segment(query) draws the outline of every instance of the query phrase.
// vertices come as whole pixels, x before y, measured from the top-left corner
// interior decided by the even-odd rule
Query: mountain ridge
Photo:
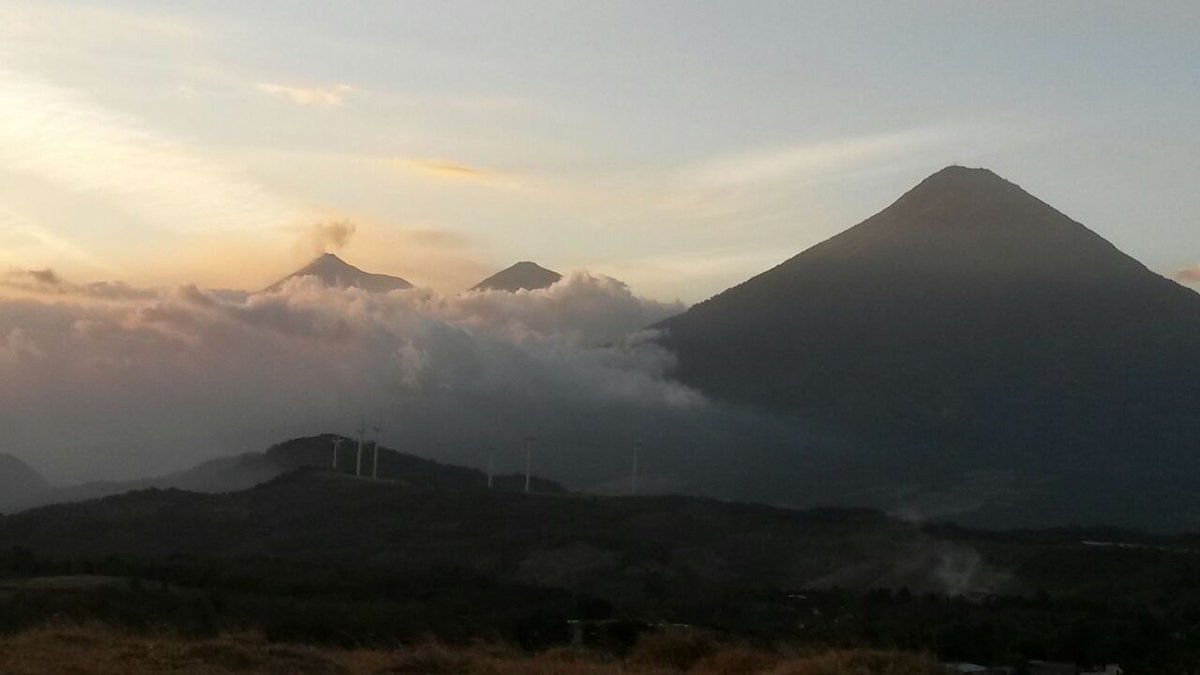
[[[481,281],[469,290],[478,291],[494,290],[499,291],[516,292],[522,290],[537,290],[547,288],[562,279],[562,275],[530,261],[520,261],[492,275]]]
[[[291,279],[309,276],[317,277],[326,287],[343,288],[359,288],[371,292],[385,293],[395,290],[406,290],[414,287],[412,283],[400,277],[366,272],[346,262],[333,253],[324,253],[311,261],[303,267],[267,287],[261,292],[275,292]]]
[[[0,453],[0,505],[11,500],[23,499],[50,488],[48,481],[39,473],[22,460],[10,454]]]
[[[331,468],[334,439],[342,440],[337,469],[342,473],[354,474],[357,447],[356,440],[334,434],[294,438],[271,446],[262,452],[252,452],[207,460],[185,470],[161,476],[129,481],[102,481],[42,489],[0,501],[0,512],[19,512],[48,505],[80,502],[149,489],[172,489],[211,494],[245,490],[301,468]],[[487,477],[484,471],[440,462],[380,447],[379,478],[438,488],[455,488],[487,485]],[[524,476],[504,474],[493,477],[496,489],[507,491],[523,490]],[[531,489],[546,493],[564,492],[565,488],[554,481],[535,475],[531,479]],[[364,444],[364,474],[372,471],[374,443]]]

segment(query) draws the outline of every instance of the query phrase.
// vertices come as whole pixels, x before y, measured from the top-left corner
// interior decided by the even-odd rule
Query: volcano
[[[534,290],[547,288],[562,279],[562,275],[530,261],[521,261],[485,279],[470,289],[477,291],[495,290],[511,292],[522,290]]]
[[[325,253],[300,269],[268,287],[265,292],[275,292],[291,279],[308,276],[317,277],[326,287],[341,288],[360,288],[367,291],[383,293],[395,290],[413,289],[413,284],[402,278],[388,275],[369,273],[347,263],[336,255],[331,253]]]
[[[1046,516],[1049,522],[1109,520],[1156,527],[1167,517],[1176,526],[1200,526],[1200,504],[1192,498],[1200,473],[1200,295],[1153,272],[1093,232],[991,171],[952,166],[933,174],[874,217],[660,324],[661,342],[678,356],[677,377],[717,399],[793,416],[859,450],[841,456],[849,493],[910,494],[920,485],[960,490],[967,475],[1004,475],[1005,496],[1026,504],[1022,518],[995,521],[1005,525]]]

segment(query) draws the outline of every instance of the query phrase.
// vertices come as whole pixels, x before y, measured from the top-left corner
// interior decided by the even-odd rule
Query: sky
[[[602,2],[339,2],[194,0],[79,2],[0,0],[0,270],[49,269],[77,284],[120,280],[141,287],[183,285],[251,290],[267,286],[315,255],[313,230],[348,222],[354,231],[337,252],[361,268],[398,275],[440,293],[453,293],[518,260],[620,278],[648,299],[693,303],[760,272],[877,212],[927,175],[951,163],[988,167],[1092,228],[1156,271],[1200,286],[1200,6],[1193,2]]]

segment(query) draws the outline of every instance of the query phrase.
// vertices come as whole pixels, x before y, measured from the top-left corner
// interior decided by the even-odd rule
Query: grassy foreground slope
[[[655,634],[647,636],[625,660],[593,653],[559,648],[529,655],[503,645],[483,643],[457,647],[428,641],[390,649],[335,649],[270,643],[252,634],[228,635],[212,639],[188,640],[165,636],[134,635],[95,625],[46,627],[0,638],[0,673],[18,675],[50,673],[92,673],[98,675],[136,675],[144,673],[304,673],[323,674],[410,673],[481,675],[668,675],[678,673],[701,675],[868,675],[881,672],[891,675],[922,675],[938,673],[935,660],[925,655],[890,651],[846,650],[807,653],[775,648],[758,649],[716,642],[705,636]]]

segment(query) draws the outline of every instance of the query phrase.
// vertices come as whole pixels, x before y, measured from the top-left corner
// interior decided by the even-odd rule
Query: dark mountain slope
[[[7,504],[48,489],[49,485],[43,477],[22,461],[11,455],[0,453],[0,511]]]
[[[320,256],[302,268],[268,287],[265,292],[277,291],[284,283],[294,278],[313,276],[319,279],[325,286],[339,288],[360,288],[367,291],[383,293],[395,290],[411,289],[414,285],[402,278],[388,275],[369,273],[347,263],[333,253],[327,253]]]
[[[528,261],[521,261],[485,279],[470,289],[478,291],[491,290],[514,292],[521,290],[534,290],[546,288],[561,280],[563,275]]]
[[[678,377],[719,398],[799,414],[816,426],[882,449],[907,472],[896,484],[914,477],[952,483],[966,470],[1020,471],[1027,482],[1068,480],[1060,489],[1098,492],[1136,482],[1140,491],[1162,478],[1149,505],[1160,514],[1126,512],[1130,494],[1123,494],[1114,511],[1154,527],[1161,512],[1179,508],[1200,470],[1200,295],[1152,272],[1080,224],[989,171],[952,166],[932,175],[875,217],[659,325],[668,332],[662,341],[679,356]],[[1108,497],[1080,494],[1040,506],[1053,509],[1076,500],[1055,517],[1094,522]],[[1191,506],[1186,521],[1200,523],[1200,510]]]

